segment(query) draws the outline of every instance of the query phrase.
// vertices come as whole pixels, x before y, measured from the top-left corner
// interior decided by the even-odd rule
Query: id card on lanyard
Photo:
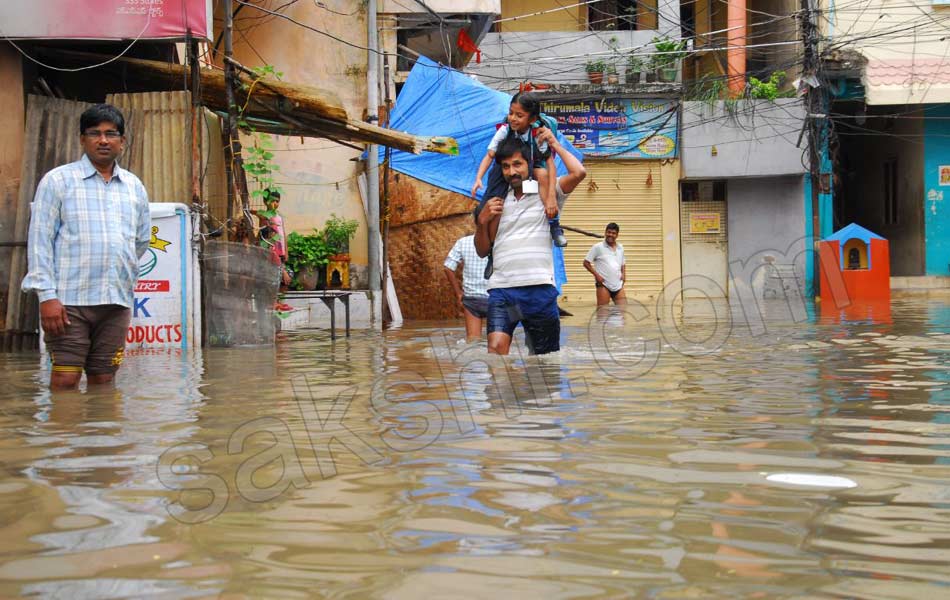
[[[535,194],[539,193],[539,185],[538,181],[533,179],[534,166],[533,159],[533,151],[534,145],[532,137],[533,129],[529,129],[529,139],[528,143],[529,147],[529,175],[528,179],[522,182],[522,192],[528,194]]]

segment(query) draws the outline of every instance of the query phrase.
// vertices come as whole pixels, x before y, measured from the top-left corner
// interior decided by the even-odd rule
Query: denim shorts
[[[544,354],[560,350],[560,325],[557,301],[557,289],[550,284],[510,288],[497,288],[489,290],[487,333],[501,332],[511,336],[519,323],[524,327],[529,351],[533,354]]]
[[[473,315],[479,318],[487,318],[488,296],[463,296],[462,303],[465,309]]]

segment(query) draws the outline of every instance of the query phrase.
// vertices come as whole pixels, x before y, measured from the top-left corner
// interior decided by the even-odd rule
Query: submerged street
[[[205,349],[196,357],[149,351],[128,356],[113,390],[49,395],[46,370],[36,354],[4,355],[0,424],[4,461],[0,490],[0,595],[87,598],[164,597],[381,597],[394,598],[603,597],[694,598],[729,597],[924,598],[945,596],[950,574],[950,297],[896,295],[890,313],[852,322],[809,313],[793,318],[782,304],[767,305],[753,328],[722,306],[688,305],[672,318],[580,308],[562,323],[562,351],[543,357],[488,357],[483,342],[467,345],[458,322],[420,323],[382,333],[359,332],[332,342],[323,329],[284,334],[274,348]]]

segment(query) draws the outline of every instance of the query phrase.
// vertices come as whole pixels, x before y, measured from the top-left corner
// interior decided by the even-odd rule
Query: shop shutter
[[[662,289],[663,277],[662,209],[660,167],[657,161],[585,160],[587,177],[570,196],[560,220],[567,225],[602,234],[607,223],[616,222],[620,228],[619,241],[625,248],[627,282],[625,287],[627,295],[644,299],[657,296]],[[595,302],[595,291],[593,279],[583,266],[583,261],[590,248],[598,240],[575,232],[565,231],[569,244],[564,251],[568,282],[562,290],[564,302],[579,304]]]

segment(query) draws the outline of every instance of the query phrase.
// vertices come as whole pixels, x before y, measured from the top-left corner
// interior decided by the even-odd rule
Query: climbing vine
[[[253,145],[247,149],[248,157],[243,163],[244,172],[255,182],[257,188],[250,192],[252,197],[261,199],[265,204],[270,197],[280,195],[283,190],[275,181],[274,174],[281,168],[274,162],[273,139],[271,135],[256,130],[246,116],[246,112],[254,90],[258,83],[268,77],[272,77],[279,80],[283,76],[283,72],[277,71],[272,65],[254,66],[255,79],[251,82],[242,85],[247,96],[245,103],[241,108],[238,120],[238,126],[246,133],[253,137]]]

